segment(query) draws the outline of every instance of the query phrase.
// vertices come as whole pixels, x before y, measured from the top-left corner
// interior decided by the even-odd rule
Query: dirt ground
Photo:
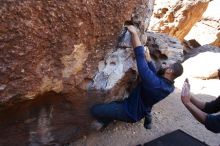
[[[191,135],[196,138],[212,146],[220,146],[220,134],[216,134],[209,131],[201,124],[195,120],[192,116],[186,109],[182,103],[180,99],[180,90],[176,89],[170,96],[156,105],[154,107],[152,111],[153,117],[153,125],[151,130],[146,130],[143,126],[143,120],[137,123],[133,124],[118,122],[110,124],[107,128],[101,131],[95,132],[87,136],[85,136],[81,139],[70,144],[72,146],[133,146],[139,144],[143,144],[167,133],[171,132],[175,130],[180,129]],[[217,97],[203,94],[194,95],[204,101],[209,101],[214,99]]]

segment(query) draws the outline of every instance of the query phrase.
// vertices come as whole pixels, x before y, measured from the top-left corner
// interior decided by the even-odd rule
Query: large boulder
[[[138,8],[142,5],[141,1],[126,1],[121,0],[117,1],[113,0],[108,2],[96,0],[92,1],[77,1],[71,0],[65,1],[31,1],[25,0],[23,1],[5,1],[1,2],[1,15],[0,19],[1,33],[0,37],[1,43],[0,47],[1,51],[0,55],[1,65],[0,71],[1,75],[1,86],[5,87],[0,94],[0,100],[4,102],[14,98],[14,97],[33,98],[40,94],[50,91],[54,91],[58,93],[62,91],[68,92],[76,90],[75,87],[88,79],[92,80],[93,76],[97,69],[98,63],[105,55],[108,51],[115,47],[116,39],[125,20],[130,20],[136,6]],[[146,5],[142,6],[146,8],[149,0],[146,0]]]
[[[171,64],[177,62],[182,62],[183,60],[183,52],[184,48],[180,41],[177,39],[170,36],[166,34],[151,32],[147,32],[148,40],[146,44],[146,46],[148,46],[151,55],[154,60],[154,63],[157,69],[161,67],[161,64]]]
[[[130,52],[125,49],[115,48],[117,41],[118,35],[125,21],[132,20],[138,27],[140,31],[143,44],[146,40],[145,31],[148,27],[149,22],[153,9],[154,0],[140,0],[134,1],[130,0],[126,1],[122,0],[103,1],[99,0],[84,1],[73,0],[61,1],[57,0],[53,1],[38,0],[40,1],[28,0],[20,1],[2,1],[0,7],[0,65],[0,130],[2,131],[0,135],[0,145],[61,145],[90,132],[90,124],[92,120],[89,114],[89,108],[95,103],[108,99],[108,97],[120,97],[130,85],[134,82],[133,76],[138,74],[131,69],[130,59],[123,55],[124,52],[133,53],[130,48]],[[103,60],[105,65],[110,67],[107,71],[107,75],[108,79],[102,78],[99,74],[103,68]],[[115,77],[113,73],[115,64],[120,66],[118,69],[121,74]],[[119,64],[114,56],[118,51],[119,55]],[[125,69],[121,70],[121,64],[125,64]],[[102,86],[103,83],[108,86]]]
[[[220,46],[220,16],[215,13],[219,11],[220,0],[214,0],[210,2],[207,9],[203,15],[200,21],[195,24],[185,38],[185,40],[189,40],[194,39],[202,45],[209,44],[211,44],[215,46]]]
[[[104,59],[99,62],[98,70],[93,81],[88,88],[93,89],[100,90],[104,91],[109,90],[106,101],[115,100],[127,97],[130,87],[130,83],[134,83],[137,79],[138,72],[136,67],[136,63],[133,51],[133,49],[129,48],[118,48],[109,55]],[[175,38],[171,37],[167,35],[153,32],[146,32],[147,41],[145,45],[146,49],[149,49],[154,64],[157,71],[161,66],[161,64],[171,64],[175,62],[183,62],[183,46],[179,40]]]
[[[41,0],[39,1],[27,0],[21,1],[2,1],[0,8],[0,43],[0,64],[0,128],[1,132],[0,137],[0,145],[64,145],[86,134],[90,133],[92,129],[90,125],[93,120],[89,113],[89,109],[93,104],[125,98],[137,81],[137,74],[136,64],[132,48],[117,48],[117,38],[125,21],[131,20],[138,27],[142,43],[148,46],[158,68],[161,63],[165,62],[169,63],[182,60],[182,46],[178,40],[163,34],[146,32],[153,10],[154,0],[126,1],[121,0],[103,1],[98,0],[88,1],[76,1],[72,0],[62,1],[49,1]]]
[[[208,6],[210,0],[174,0],[176,1],[170,0],[163,0],[161,3],[161,0],[156,0],[155,2],[155,6],[154,13],[152,17],[150,27],[149,29],[153,31],[164,33],[166,33],[172,36],[178,38],[181,42],[188,33],[196,22],[198,22],[201,18],[203,13],[204,13]]]

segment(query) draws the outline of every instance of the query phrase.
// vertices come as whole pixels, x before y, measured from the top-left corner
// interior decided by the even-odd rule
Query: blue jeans
[[[111,122],[114,120],[122,121],[126,122],[133,123],[132,119],[128,116],[125,110],[121,101],[113,101],[113,102],[105,104],[100,104],[96,105],[91,108],[91,114],[100,122],[104,124],[104,126],[106,126]]]

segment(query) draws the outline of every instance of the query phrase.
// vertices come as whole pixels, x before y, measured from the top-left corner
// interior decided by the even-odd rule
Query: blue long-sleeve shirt
[[[220,133],[220,114],[214,115],[211,114],[216,113],[220,111],[220,95],[216,100],[209,102],[208,101],[205,105],[205,108],[202,110],[207,113],[208,113],[208,115],[205,121],[205,123],[204,123],[206,128],[211,131],[215,133]]]
[[[141,120],[146,114],[150,113],[153,106],[155,104],[166,97],[172,92],[174,91],[174,87],[173,82],[170,81],[156,74],[156,70],[152,62],[147,62],[145,57],[144,48],[143,46],[139,46],[135,48],[134,49],[138,71],[142,81],[141,81],[131,93],[128,98],[124,101],[124,107],[126,111],[129,116],[133,121],[134,122]]]

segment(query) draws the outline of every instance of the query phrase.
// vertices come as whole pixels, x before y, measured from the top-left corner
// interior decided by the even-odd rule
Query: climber
[[[109,103],[101,104],[94,105],[91,109],[91,114],[98,120],[91,125],[97,130],[107,126],[111,121],[116,120],[132,123],[139,121],[143,118],[145,118],[144,125],[145,129],[151,129],[151,123],[152,119],[151,112],[152,106],[166,97],[172,92],[174,91],[174,80],[181,75],[183,71],[183,66],[179,63],[175,63],[168,66],[162,68],[157,72],[151,60],[150,55],[148,50],[145,59],[145,53],[144,48],[141,44],[136,28],[131,25],[127,27],[132,36],[132,43],[136,59],[138,71],[141,78],[141,82],[135,87],[131,93],[128,98],[127,98],[122,101],[114,101]]]
[[[184,105],[189,111],[200,123],[204,124],[207,129],[215,133],[220,133],[220,114],[216,115],[212,115],[210,114],[216,113],[220,111],[220,95],[216,100],[209,102],[203,102],[190,95],[190,85],[188,81],[189,80],[186,80],[182,88],[181,97],[182,102]]]

